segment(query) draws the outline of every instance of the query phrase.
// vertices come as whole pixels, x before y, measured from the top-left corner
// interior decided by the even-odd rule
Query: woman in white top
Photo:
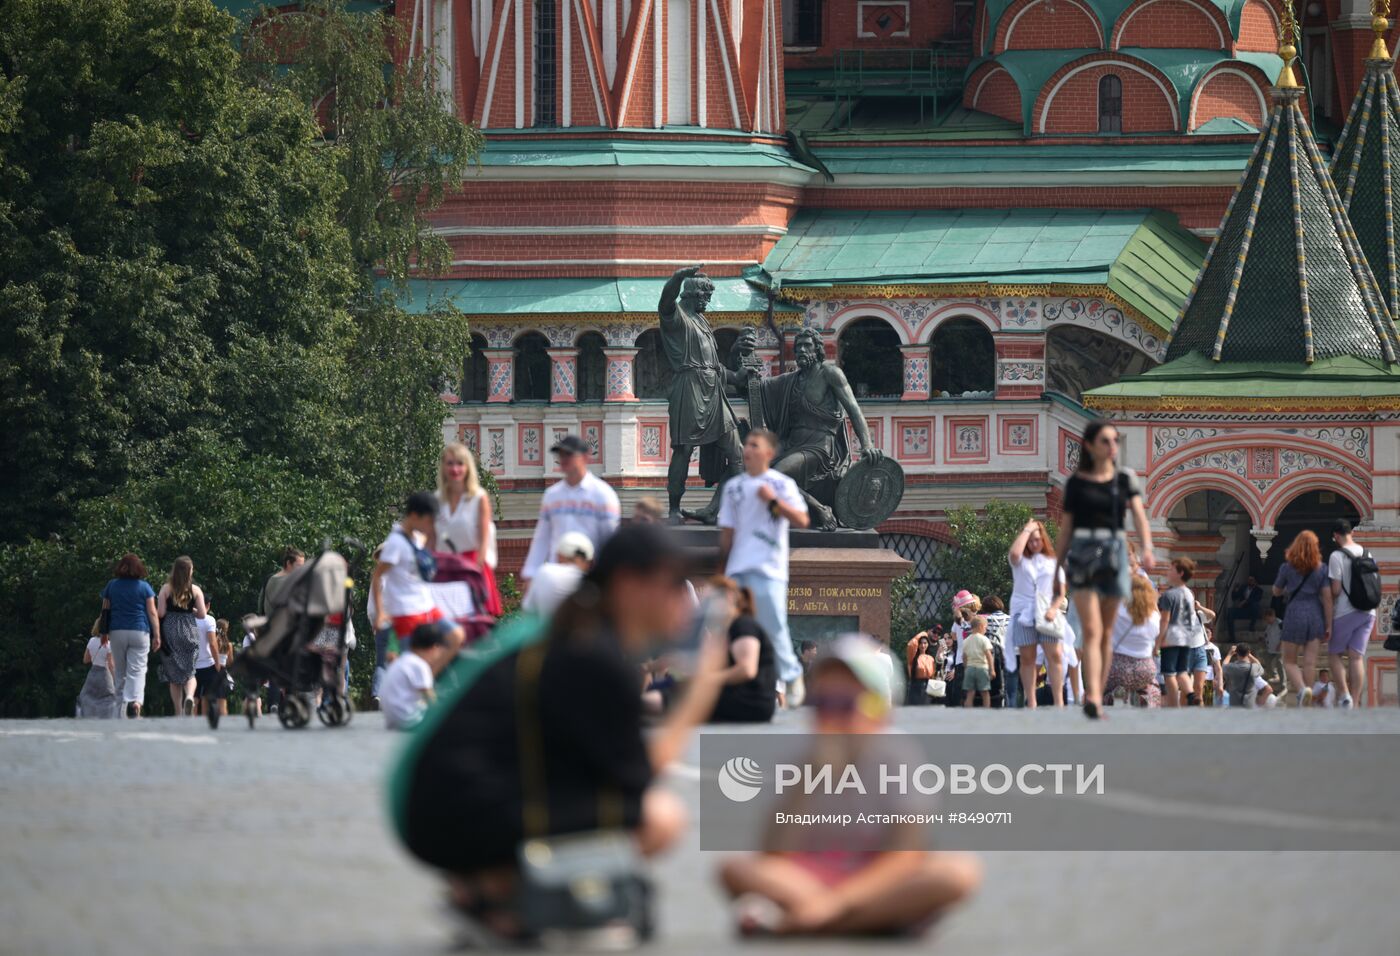
[[[1160,612],[1157,608],[1158,594],[1149,578],[1135,573],[1131,577],[1130,598],[1118,608],[1111,640],[1112,656],[1107,678],[1105,697],[1121,686],[1130,694],[1137,693],[1145,696],[1145,706],[1154,708],[1161,706],[1161,690],[1157,682],[1156,645],[1160,632]]]
[[[108,635],[98,635],[100,628],[95,625],[94,632],[85,649],[84,663],[91,665],[78,699],[78,716],[82,718],[110,718],[116,715],[117,701],[112,654]]]
[[[494,574],[497,558],[495,531],[490,497],[481,486],[474,455],[468,447],[460,442],[446,445],[441,455],[437,489],[439,512],[436,524],[437,550],[462,555],[475,561],[483,573],[487,590],[487,610],[496,615],[501,613],[499,593]]]
[[[1045,618],[1052,621],[1060,614],[1059,602],[1054,600],[1056,567],[1056,555],[1047,531],[1041,522],[1031,519],[1012,543],[1008,556],[1012,571],[1013,587],[1010,605],[1011,628],[1010,643],[1016,647],[1020,660],[1019,671],[1026,707],[1035,709],[1036,658],[1037,645],[1041,646],[1045,656],[1048,682],[1055,707],[1064,707],[1065,663],[1061,639],[1038,632],[1035,623],[1039,599],[1043,597],[1049,604]]]

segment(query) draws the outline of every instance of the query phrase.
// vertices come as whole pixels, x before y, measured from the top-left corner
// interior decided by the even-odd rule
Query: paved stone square
[[[397,742],[368,713],[347,729],[288,732],[266,720],[253,734],[237,719],[212,734],[202,720],[0,722],[0,954],[259,953],[430,954],[443,952],[450,938],[435,878],[403,855],[386,829],[381,774]],[[919,943],[801,946],[845,953],[901,949],[963,954],[1023,954],[1175,953],[1392,954],[1400,937],[1400,909],[1394,902],[1400,853],[985,853],[986,885],[972,903]],[[1092,728],[1077,713],[987,713],[925,708],[898,712],[899,726],[923,732],[1178,732],[1199,734],[1205,762],[1213,733],[1400,732],[1400,711],[1318,712],[1115,712],[1107,725]],[[652,951],[697,954],[768,948],[735,943],[712,874],[714,855],[701,854],[695,834],[660,866],[662,936]],[[668,784],[695,806],[699,786],[695,749]],[[791,733],[802,724],[786,718],[775,729]]]

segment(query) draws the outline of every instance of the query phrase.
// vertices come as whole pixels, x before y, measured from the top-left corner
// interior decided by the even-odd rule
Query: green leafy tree
[[[983,599],[995,595],[1008,602],[1012,586],[1010,567],[1007,555],[1010,545],[1034,514],[1028,506],[990,499],[982,512],[966,507],[951,510],[946,514],[953,546],[936,550],[934,558],[934,573],[957,588],[969,590]],[[1056,532],[1053,522],[1046,525],[1053,539]],[[951,620],[951,609],[947,609],[944,623]]]
[[[908,640],[920,631],[928,628],[932,623],[924,618],[922,611],[922,592],[912,571],[892,581],[890,586],[891,606],[891,621],[889,644],[897,659],[902,662]]]
[[[11,714],[69,713],[81,676],[81,641],[98,609],[97,595],[117,555],[134,549],[158,576],[178,554],[191,554],[223,617],[248,611],[278,549],[290,543],[315,551],[323,536],[378,538],[407,489],[432,485],[445,409],[439,395],[460,372],[469,340],[464,319],[448,305],[421,316],[405,313],[391,293],[414,269],[442,263],[447,249],[424,218],[464,173],[481,141],[427,85],[422,66],[386,71],[395,47],[394,24],[381,11],[350,17],[343,3],[312,4],[291,33],[307,56],[304,68],[258,73],[233,39],[238,25],[206,0],[12,0],[0,22],[0,267],[0,408],[5,468],[0,479],[0,707]],[[333,79],[333,111],[310,92],[316,69]],[[369,678],[372,647],[356,653],[356,685]]]

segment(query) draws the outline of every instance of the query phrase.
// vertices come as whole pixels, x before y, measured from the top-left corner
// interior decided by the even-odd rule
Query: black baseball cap
[[[550,451],[557,454],[589,454],[591,450],[588,444],[578,436],[571,434],[567,434],[554,443]]]
[[[1352,524],[1346,519],[1338,519],[1333,523],[1332,530],[1333,535],[1345,535],[1350,534],[1353,530]]]

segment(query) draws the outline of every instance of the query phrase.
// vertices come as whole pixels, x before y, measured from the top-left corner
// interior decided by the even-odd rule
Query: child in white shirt
[[[435,523],[439,505],[435,496],[427,492],[417,492],[409,496],[402,520],[395,525],[381,547],[371,582],[371,595],[376,610],[375,631],[380,632],[393,627],[390,650],[397,654],[399,643],[408,637],[418,625],[442,620],[443,615],[436,605],[428,583],[433,574],[431,553],[423,549],[426,543],[435,541]]]
[[[418,625],[411,635],[407,652],[401,654],[388,669],[380,688],[380,705],[384,715],[386,728],[393,730],[413,728],[420,721],[429,704],[435,700],[434,680],[456,654],[465,639],[463,628],[451,622],[439,621]]]

